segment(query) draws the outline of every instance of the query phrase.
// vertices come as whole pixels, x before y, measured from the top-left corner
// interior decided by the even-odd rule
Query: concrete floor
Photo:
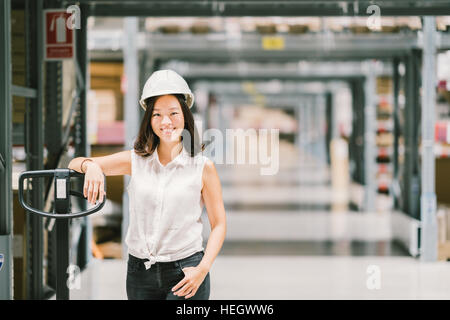
[[[241,299],[258,300],[285,299],[290,300],[311,299],[450,299],[450,266],[448,262],[423,263],[411,257],[387,257],[365,256],[360,257],[340,256],[231,256],[224,255],[217,258],[210,273],[211,281],[211,292],[210,299],[241,300]],[[94,261],[89,269],[82,273],[80,289],[71,289],[71,299],[118,300],[126,299],[125,281],[126,277],[126,260],[104,260]]]

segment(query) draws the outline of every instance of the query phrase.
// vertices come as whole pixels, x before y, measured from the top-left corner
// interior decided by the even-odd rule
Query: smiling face
[[[160,139],[161,141],[170,142],[179,141],[182,132],[184,128],[184,118],[180,103],[174,95],[164,95],[157,98],[155,102],[151,117],[151,125],[154,132]]]

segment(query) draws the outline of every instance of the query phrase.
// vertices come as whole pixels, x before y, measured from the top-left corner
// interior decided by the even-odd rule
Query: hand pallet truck
[[[19,177],[19,201],[22,207],[28,212],[41,216],[56,219],[56,286],[56,300],[69,300],[69,289],[67,285],[67,281],[68,277],[67,270],[69,266],[69,252],[70,248],[69,239],[69,219],[78,218],[92,214],[102,209],[106,201],[106,197],[104,197],[102,202],[87,210],[75,213],[71,213],[71,195],[86,199],[82,192],[71,190],[70,177],[80,177],[84,178],[84,174],[78,172],[70,169],[56,169],[52,170],[46,170],[26,171],[21,173]],[[54,197],[53,212],[44,212],[31,207],[24,201],[24,181],[29,178],[33,178],[54,177]],[[106,192],[106,178],[104,175],[105,183],[104,182]]]

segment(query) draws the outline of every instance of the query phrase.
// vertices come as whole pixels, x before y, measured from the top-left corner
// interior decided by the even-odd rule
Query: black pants
[[[152,265],[150,269],[146,270],[144,264],[147,259],[142,259],[129,255],[127,271],[126,287],[128,300],[208,300],[210,293],[210,279],[209,272],[193,297],[185,299],[185,296],[175,296],[171,290],[177,283],[183,279],[185,275],[182,269],[188,267],[194,267],[199,264],[205,252],[201,251],[194,254],[186,258],[172,262],[158,262]]]

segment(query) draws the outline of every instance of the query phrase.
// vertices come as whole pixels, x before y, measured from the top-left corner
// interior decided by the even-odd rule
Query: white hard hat
[[[147,107],[145,103],[145,100],[151,97],[169,94],[184,94],[186,101],[187,106],[190,108],[192,107],[194,100],[194,96],[189,87],[187,83],[179,74],[172,70],[160,70],[152,73],[144,85],[140,101],[139,100],[140,104],[145,111]]]

